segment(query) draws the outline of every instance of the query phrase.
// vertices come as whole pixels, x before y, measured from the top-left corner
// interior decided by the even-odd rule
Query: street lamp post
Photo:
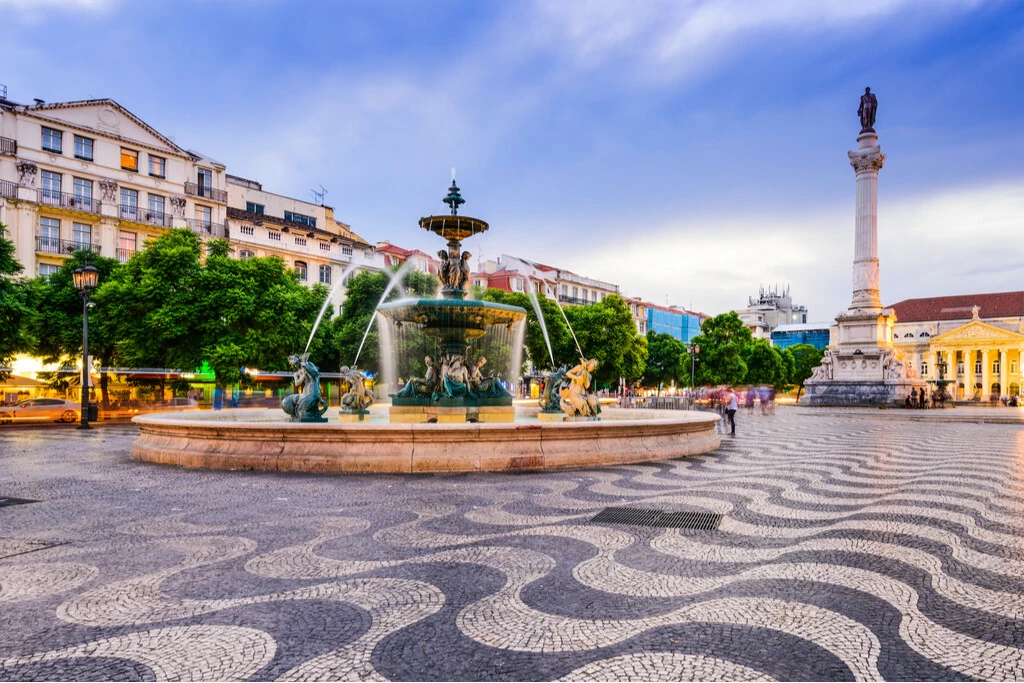
[[[96,288],[98,282],[99,270],[90,264],[86,264],[75,269],[72,274],[75,288],[80,293],[83,303],[83,364],[81,392],[81,416],[79,429],[90,429],[88,412],[89,404],[88,329],[88,301],[91,291]]]

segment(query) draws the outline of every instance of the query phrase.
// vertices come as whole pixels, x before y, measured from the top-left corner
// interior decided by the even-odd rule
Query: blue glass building
[[[681,309],[658,307],[648,304],[647,308],[648,318],[648,329],[663,334],[668,334],[688,344],[691,339],[700,333],[700,315]]]
[[[830,336],[830,323],[805,323],[801,324],[786,324],[777,326],[771,333],[772,344],[778,348],[784,348],[798,344],[809,344],[818,349],[828,348]]]

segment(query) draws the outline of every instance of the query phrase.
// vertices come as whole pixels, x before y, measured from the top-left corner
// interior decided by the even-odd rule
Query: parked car
[[[49,421],[71,423],[80,420],[80,404],[58,398],[36,398],[22,401],[12,406],[0,408],[0,424],[9,424],[13,422],[30,421]]]

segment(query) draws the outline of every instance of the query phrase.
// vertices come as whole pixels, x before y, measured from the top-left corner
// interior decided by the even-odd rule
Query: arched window
[[[299,280],[305,282],[307,279],[307,264],[302,261],[295,261],[294,268],[298,276]]]
[[[246,250],[241,250],[239,253],[239,259],[244,260],[249,259],[255,257],[254,251]]]

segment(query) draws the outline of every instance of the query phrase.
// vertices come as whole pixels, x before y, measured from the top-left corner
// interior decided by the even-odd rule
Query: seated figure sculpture
[[[426,370],[425,377],[421,378],[411,378],[402,389],[392,396],[405,398],[422,397],[431,397],[438,389],[439,383],[437,369],[434,365],[433,358],[430,356],[425,357]]]
[[[587,360],[582,358],[580,364],[568,371],[565,376],[569,381],[569,386],[560,392],[561,399],[560,404],[563,411],[570,417],[576,417],[597,418],[601,411],[599,398],[589,392],[593,372],[597,367],[598,361],[594,359]]]
[[[472,390],[478,398],[510,398],[511,394],[502,386],[498,377],[487,377],[482,374],[481,369],[487,362],[486,357],[480,356],[476,362],[469,370],[469,383]]]
[[[458,353],[446,356],[442,364],[440,394],[440,398],[477,398],[470,384],[470,374],[464,363],[464,357]]]

